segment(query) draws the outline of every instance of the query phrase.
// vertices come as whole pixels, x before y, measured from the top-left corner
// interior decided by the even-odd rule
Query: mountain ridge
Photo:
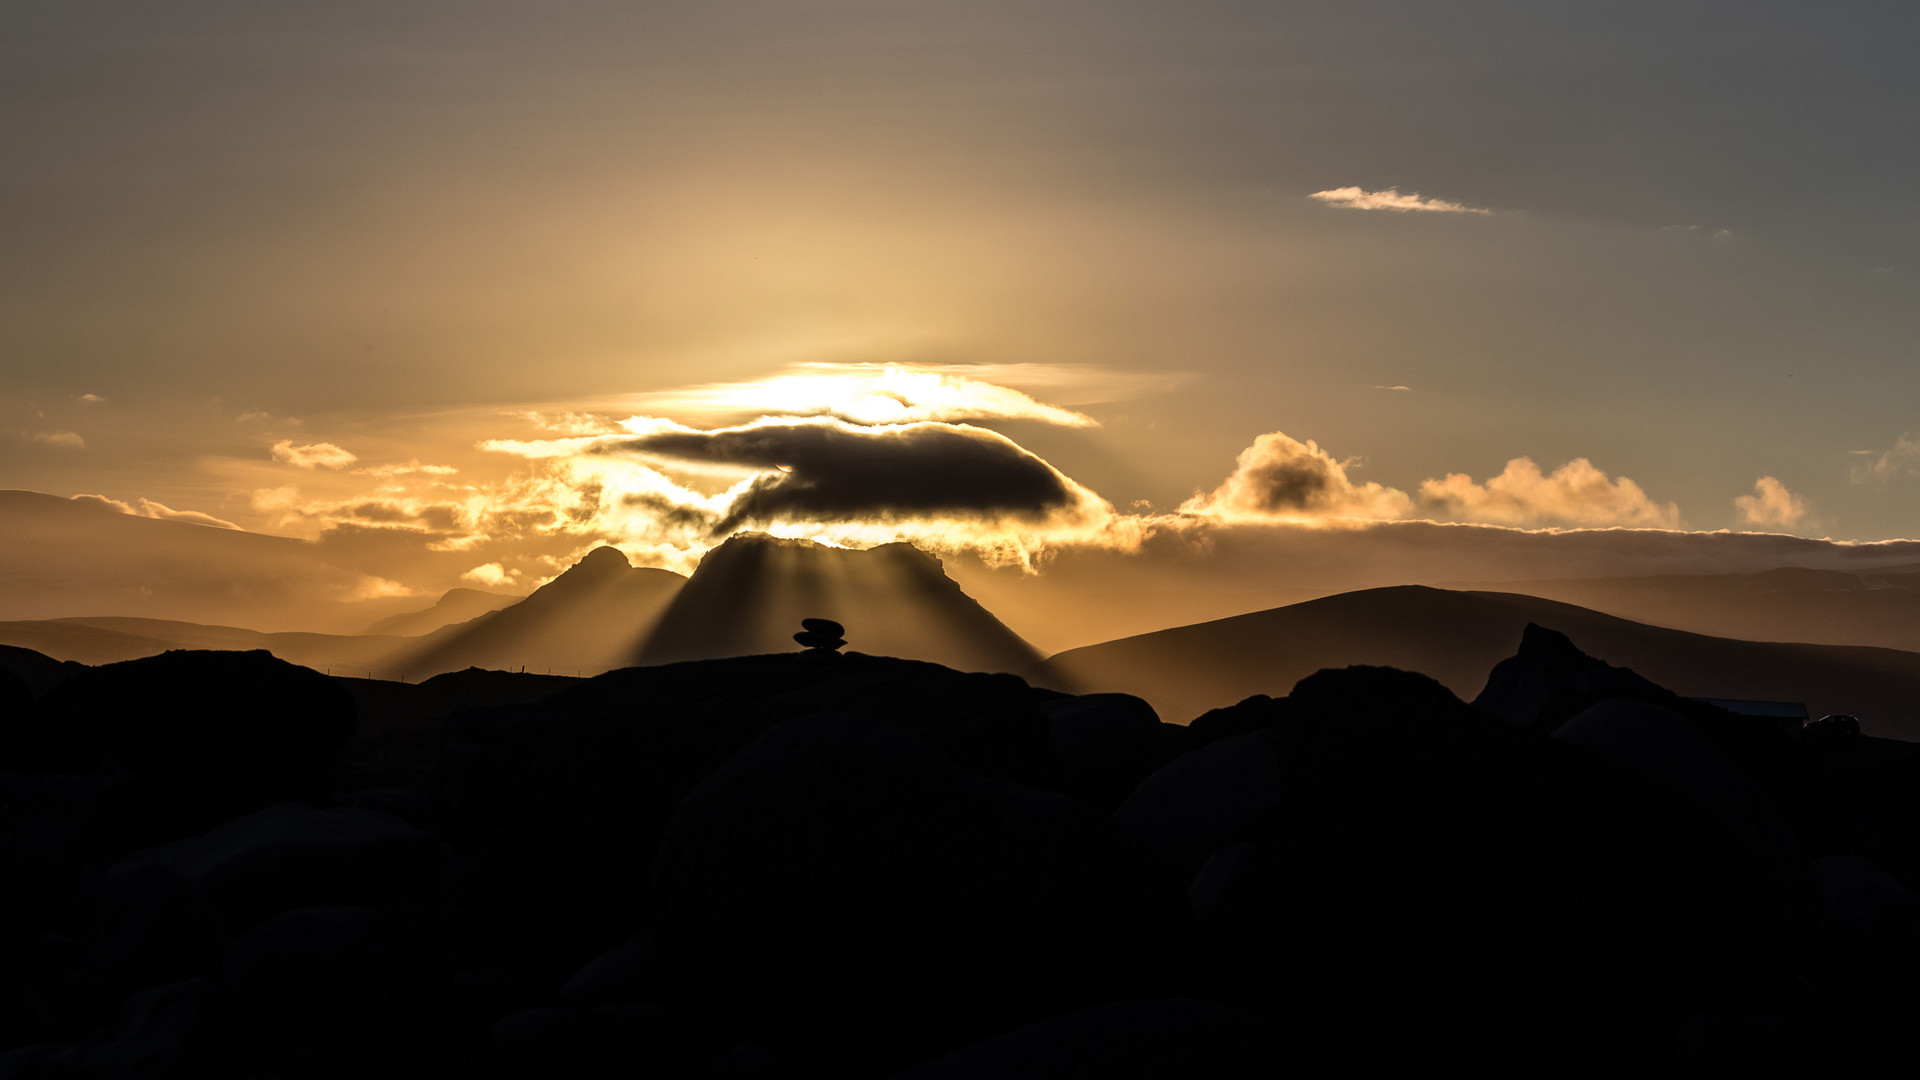
[[[1253,694],[1283,695],[1297,681],[1323,668],[1367,664],[1421,671],[1471,701],[1495,662],[1513,651],[1529,621],[1559,631],[1593,656],[1634,670],[1682,695],[1799,701],[1816,716],[1826,712],[1858,714],[1869,732],[1899,738],[1920,737],[1914,703],[1920,702],[1920,653],[1878,647],[1744,641],[1652,626],[1560,602],[1511,593],[1461,592],[1421,586],[1396,586],[1345,593],[1293,605],[1139,635],[1058,653],[1025,673],[1035,683],[1069,691],[1112,690],[1137,694],[1155,705],[1164,717],[1180,723]]]

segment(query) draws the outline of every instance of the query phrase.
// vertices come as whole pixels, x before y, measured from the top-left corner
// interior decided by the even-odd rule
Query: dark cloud
[[[1041,459],[997,433],[967,426],[931,423],[865,428],[827,420],[770,423],[711,431],[673,431],[620,441],[607,448],[692,462],[783,470],[756,478],[737,498],[715,531],[724,532],[744,524],[780,521],[839,522],[930,518],[1043,521],[1082,507],[1092,496]]]
[[[1256,465],[1247,472],[1256,508],[1269,511],[1302,510],[1316,507],[1325,502],[1334,485],[1333,466],[1319,457],[1300,456],[1279,460],[1267,460]]]
[[[335,519],[366,524],[410,527],[442,534],[451,534],[460,530],[460,508],[449,504],[430,504],[422,507],[386,500],[368,500],[353,504]]]
[[[659,493],[646,492],[626,494],[619,499],[622,506],[645,514],[651,519],[663,525],[703,533],[710,532],[719,521],[719,516],[698,507],[678,503]]]

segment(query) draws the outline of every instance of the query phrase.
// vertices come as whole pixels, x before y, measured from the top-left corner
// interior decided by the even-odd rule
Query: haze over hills
[[[253,650],[262,648],[285,660],[323,671],[355,671],[395,676],[389,664],[395,650],[406,645],[408,638],[392,635],[340,635],[294,632],[265,633],[244,628],[157,619],[106,616],[45,620],[0,622],[0,643],[35,650],[57,658],[91,664],[115,663],[177,649]]]
[[[1900,567],[1858,573],[1798,567],[1786,567],[1757,573],[1699,574],[1487,582],[1440,583],[1440,587],[1471,591],[1488,590],[1517,593],[1565,602],[1645,623],[1717,636],[1753,640],[1872,646],[1920,651],[1920,567]]]
[[[1920,557],[1920,543],[1909,541],[1852,544],[1762,533],[1708,533],[1645,529],[1534,530],[1400,520],[1352,528],[1270,527],[1221,528],[1192,523],[1156,531],[1137,548],[1063,547],[1032,574],[1016,567],[988,568],[976,560],[954,559],[949,572],[973,596],[1049,654],[1127,636],[1284,606],[1323,596],[1391,585],[1475,582],[1490,590],[1529,593],[1533,581],[1665,575],[1753,575],[1793,566],[1866,577],[1911,572]]]
[[[819,617],[842,622],[852,651],[931,661],[961,670],[1020,672],[1038,661],[1041,655],[948,577],[940,560],[907,544],[889,544],[865,550],[844,549],[756,534],[740,534],[708,553],[631,662],[646,664],[791,651],[802,618]]]
[[[1740,641],[1649,626],[1563,603],[1507,593],[1453,591],[1405,586],[1359,591],[1251,614],[1139,635],[1057,654],[1028,672],[1030,680],[1062,689],[1120,691],[1142,696],[1167,719],[1181,723],[1254,694],[1284,695],[1295,682],[1323,668],[1362,664],[1390,666],[1428,674],[1465,699],[1475,698],[1494,663],[1513,652],[1528,622],[1561,631],[1586,653],[1628,667],[1682,695],[1798,701],[1812,714],[1853,713],[1874,735],[1920,739],[1920,654],[1880,648]]]
[[[302,540],[126,514],[106,502],[7,489],[0,494],[0,613],[11,620],[93,616],[131,616],[282,630],[357,631],[375,619],[419,605],[412,597],[363,597],[370,575],[331,561],[332,551]]]
[[[549,671],[558,674],[595,674],[627,664],[687,579],[664,569],[633,567],[626,556],[614,547],[600,547],[588,553],[580,562],[518,603],[435,632],[395,654],[393,663],[412,678],[471,667]]]
[[[407,636],[420,636],[457,623],[465,622],[516,603],[526,598],[522,595],[497,593],[467,588],[457,588],[446,591],[430,608],[395,615],[379,620],[367,628],[365,633]]]

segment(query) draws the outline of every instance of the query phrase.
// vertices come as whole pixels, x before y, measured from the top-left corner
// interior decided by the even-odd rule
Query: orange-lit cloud
[[[461,574],[461,579],[476,584],[495,587],[511,584],[517,576],[506,570],[500,562],[491,562],[476,566]]]
[[[1790,492],[1781,481],[1772,476],[1762,476],[1755,481],[1756,494],[1736,497],[1733,501],[1741,513],[1744,524],[1762,527],[1793,527],[1806,518],[1807,510],[1803,497]]]
[[[1423,481],[1418,493],[1421,509],[1438,517],[1455,520],[1510,525],[1557,524],[1592,527],[1626,526],[1679,529],[1680,513],[1675,503],[1657,504],[1633,481],[1623,476],[1613,480],[1585,458],[1577,458],[1546,474],[1529,457],[1510,459],[1504,470],[1481,485],[1465,474],[1448,474],[1444,479]]]
[[[1286,521],[1306,523],[1334,520],[1380,520],[1404,517],[1412,510],[1412,502],[1404,492],[1372,482],[1355,484],[1346,472],[1355,462],[1338,460],[1311,439],[1303,442],[1278,431],[1260,435],[1253,444],[1239,455],[1233,472],[1210,494],[1197,495],[1181,506],[1181,511],[1227,521]]]
[[[333,470],[345,469],[359,459],[354,454],[332,443],[295,444],[290,440],[281,440],[273,445],[271,452],[275,461],[305,469],[323,468]]]
[[[1490,215],[1492,210],[1470,207],[1457,202],[1434,198],[1426,198],[1416,193],[1400,193],[1396,187],[1370,192],[1356,186],[1313,192],[1309,197],[1333,207],[1362,210],[1382,210],[1396,212],[1430,212]]]
[[[824,417],[766,418],[733,427],[701,429],[653,417],[625,420],[629,435],[547,440],[490,440],[486,448],[522,456],[569,487],[595,484],[599,493],[591,520],[583,523],[633,555],[636,543],[679,549],[688,561],[735,530],[749,529],[858,547],[905,539],[937,550],[975,550],[990,559],[1028,564],[1056,542],[1115,543],[1127,529],[1108,503],[1000,433],[968,425],[925,421],[904,424],[864,425]],[[728,486],[706,493],[669,478],[665,469],[705,470]]]
[[[1679,528],[1681,519],[1676,505],[1654,503],[1632,479],[1609,477],[1582,457],[1546,474],[1528,457],[1511,459],[1501,473],[1481,484],[1459,473],[1424,481],[1415,495],[1373,482],[1357,483],[1347,473],[1357,462],[1336,458],[1312,440],[1300,441],[1280,431],[1259,436],[1238,458],[1234,470],[1213,492],[1196,496],[1180,507],[1181,513],[1223,522],[1280,522],[1315,525],[1422,518],[1524,527],[1553,526]]]

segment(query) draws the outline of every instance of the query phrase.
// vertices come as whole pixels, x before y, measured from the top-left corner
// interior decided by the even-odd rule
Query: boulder
[[[816,1024],[847,1025],[878,1009],[934,1026],[1024,1022],[1117,993],[1164,973],[1162,948],[1179,913],[1145,887],[1153,879],[1102,818],[1065,797],[969,773],[919,739],[883,721],[821,714],[774,726],[709,777],[680,805],[663,841],[656,873],[656,947],[663,982],[692,1004]],[[893,1046],[872,1051],[902,1066],[926,1055],[928,1029],[907,1023]]]
[[[896,1080],[973,1080],[992,1077],[1025,1080],[1079,1080],[1096,1076],[1105,1080],[1184,1080],[1190,1078],[1263,1080],[1278,1075],[1297,1077],[1319,1075],[1319,1069],[1303,1068],[1300,1052],[1284,1030],[1260,1015],[1220,1003],[1191,999],[1117,1001],[1068,1013],[960,1049],[899,1074]]]
[[[1529,622],[1525,628],[1517,653],[1497,663],[1480,695],[1473,700],[1474,707],[1519,729],[1550,731],[1585,706],[1605,698],[1666,698],[1672,695],[1629,669],[1609,665],[1580,651],[1565,634]]]
[[[1181,875],[1190,877],[1214,851],[1246,838],[1283,806],[1279,735],[1270,728],[1215,741],[1172,760],[1141,782],[1114,813],[1117,826]]]
[[[109,870],[102,887],[101,920],[107,931],[91,956],[91,968],[112,982],[137,984],[172,973],[209,971],[230,940],[269,916],[296,908],[358,906],[388,909],[426,902],[437,888],[443,854],[438,844],[419,830],[385,813],[357,808],[315,809],[304,805],[284,804],[232,820],[205,834],[146,849],[124,858]]]
[[[1557,741],[1593,753],[1622,769],[1685,795],[1767,868],[1769,878],[1783,887],[1796,890],[1806,883],[1806,854],[1798,837],[1761,786],[1727,759],[1699,728],[1674,710],[1643,701],[1611,699],[1592,705],[1560,726],[1551,737]]]

